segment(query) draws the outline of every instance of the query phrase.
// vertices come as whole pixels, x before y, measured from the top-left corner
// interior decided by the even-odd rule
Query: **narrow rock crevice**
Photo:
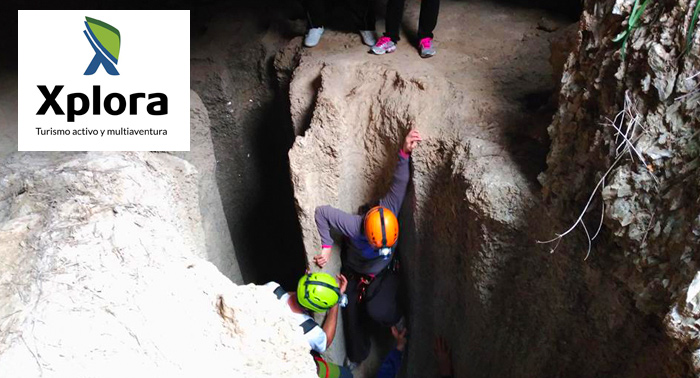
[[[287,99],[279,94],[274,66],[275,54],[293,33],[279,12],[263,13],[258,5],[240,9],[222,5],[198,12],[197,17],[203,26],[193,41],[191,86],[201,97],[208,110],[212,125],[212,136],[217,164],[216,177],[231,235],[236,251],[236,257],[245,282],[262,284],[271,281],[275,281],[292,290],[305,268],[300,233],[293,200],[287,153],[293,141]]]

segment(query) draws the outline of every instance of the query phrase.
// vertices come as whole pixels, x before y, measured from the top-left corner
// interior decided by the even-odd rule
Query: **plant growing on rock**
[[[698,0],[695,5],[693,15],[686,34],[686,43],[684,53],[688,52],[692,45],[694,32],[697,24],[698,17],[700,13],[700,0]]]
[[[616,36],[613,40],[613,42],[617,42],[622,41],[621,52],[621,59],[624,61],[626,53],[626,48],[628,39],[632,31],[638,26],[639,20],[641,16],[646,8],[650,0],[644,0],[642,4],[639,4],[639,0],[635,0],[634,4],[627,23],[627,28]]]

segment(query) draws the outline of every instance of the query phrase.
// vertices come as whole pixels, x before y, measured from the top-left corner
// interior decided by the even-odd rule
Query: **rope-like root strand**
[[[609,123],[608,125],[612,126],[623,139],[621,146],[624,145],[623,153],[629,151],[630,155],[633,150],[637,156],[646,167],[647,163],[641,154],[634,146],[630,140],[628,139],[628,135],[624,134],[614,123]]]
[[[641,138],[642,134],[640,134],[632,140],[627,140],[628,145],[625,150],[618,154],[617,158],[603,175],[593,190],[586,204],[578,218],[570,228],[552,239],[544,241],[537,240],[536,243],[541,244],[548,244],[557,241],[557,245],[549,252],[553,253],[559,245],[561,239],[575,229],[579,224],[583,224],[589,243],[589,248],[585,259],[587,259],[590,254],[592,240],[599,234],[603,219],[604,207],[601,209],[601,219],[599,228],[592,239],[583,222],[583,217],[586,213],[593,199],[599,188],[602,190],[606,178],[624,156],[628,148]],[[603,205],[604,206],[604,201],[602,201]]]
[[[700,85],[696,85],[694,88],[687,93],[676,98],[675,101],[681,101],[686,99],[697,95],[700,94]],[[698,71],[698,72],[687,78],[684,80],[688,81],[692,80],[699,76],[700,76],[700,71]],[[700,0],[698,2],[698,4],[700,4]]]
[[[557,237],[546,241],[535,241],[539,244],[547,244],[559,240],[575,229],[578,224],[582,222],[583,217],[587,211],[590,204],[596,193],[601,186],[607,176],[613,169],[622,158],[625,154],[620,154],[603,176],[598,182],[596,186],[592,192],[583,210],[578,218],[574,224],[567,230],[561,234],[557,234]],[[590,237],[589,240],[590,243]]]
[[[584,261],[586,261],[590,255],[591,250],[592,246],[592,240],[589,233],[584,221],[581,221],[581,224],[587,237],[588,243],[588,248]]]
[[[615,120],[610,120],[610,119],[606,117],[607,121],[614,124],[618,124],[619,117],[623,117],[621,123],[619,124],[624,124],[626,113],[624,109],[617,113],[617,114],[614,119]],[[615,136],[616,154],[619,154],[619,149],[622,145],[623,144],[618,144],[619,134],[617,133],[616,132]]]
[[[641,123],[641,116],[628,92],[625,93],[624,107],[621,111],[617,113],[613,120],[606,118],[607,123],[600,123],[604,126],[607,125],[612,126],[615,130],[615,160],[597,183],[580,215],[571,227],[561,234],[556,234],[555,238],[544,241],[535,241],[539,244],[548,244],[557,241],[556,245],[549,251],[552,253],[556,250],[563,238],[581,224],[588,240],[588,249],[584,261],[589,257],[592,249],[592,241],[596,239],[602,229],[604,219],[605,207],[605,201],[601,199],[601,213],[598,227],[592,238],[583,220],[584,215],[588,212],[589,207],[599,188],[604,188],[606,178],[617,165],[627,152],[634,163],[636,156],[657,184],[659,186],[659,181],[652,171],[644,158],[642,153],[636,148],[635,144],[647,131]],[[637,133],[637,125],[641,128],[643,132]],[[700,72],[693,76],[694,77],[700,75]]]
[[[560,243],[563,238],[563,235],[556,234],[557,236],[556,238],[546,241],[544,241],[536,240],[536,243],[539,244],[547,244],[551,243],[555,241],[557,242],[554,247],[550,249],[550,254],[555,252],[555,251],[558,247]]]
[[[623,140],[616,149],[617,154],[623,153],[626,151],[630,153],[630,157],[634,160],[633,150],[651,177],[657,185],[660,185],[658,178],[654,175],[645,159],[640,151],[636,148],[634,144],[641,136],[641,134],[636,138],[634,142],[629,139],[634,138],[636,127],[638,125],[646,132],[639,120],[641,118],[634,105],[626,92],[625,99],[625,109],[622,111],[628,114],[631,120],[627,128],[627,132],[623,133],[621,129],[622,125],[618,127],[615,121],[612,121],[607,117],[608,125],[612,126],[616,131],[616,142],[619,136],[622,136]],[[618,119],[619,113],[618,114],[615,119]],[[622,152],[619,148],[623,148]]]
[[[601,215],[599,225],[597,230],[591,239],[592,240],[593,240],[597,237],[600,232],[602,228],[604,218],[605,208],[605,201],[601,199]],[[603,180],[602,187],[604,188],[605,186],[604,177]]]

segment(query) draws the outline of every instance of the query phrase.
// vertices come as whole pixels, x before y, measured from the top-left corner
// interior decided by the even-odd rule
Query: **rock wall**
[[[3,377],[93,377],[156,376],[189,377],[203,375],[218,377],[316,377],[314,365],[298,325],[286,317],[274,295],[264,288],[234,285],[211,264],[200,257],[207,255],[198,198],[198,176],[192,164],[167,154],[133,153],[44,154],[14,154],[0,168],[0,372]]]
[[[578,216],[591,196],[592,200],[584,220],[590,229],[597,227],[602,211],[603,237],[593,243],[592,259],[612,260],[611,271],[629,290],[637,308],[663,324],[662,329],[675,340],[675,359],[691,367],[694,376],[700,374],[700,353],[696,330],[700,316],[698,308],[698,261],[697,250],[700,234],[700,206],[697,200],[700,178],[698,171],[698,81],[700,42],[698,33],[688,36],[688,30],[697,1],[650,2],[628,40],[623,59],[621,42],[613,42],[614,37],[626,28],[634,1],[586,1],[578,43],[566,66],[559,99],[561,106],[549,130],[553,143],[547,160],[548,170],[541,178],[548,204],[561,213]],[[672,376],[690,376],[681,370]],[[575,217],[566,217],[573,225]]]
[[[273,5],[263,2],[239,4],[231,2],[211,2],[194,11],[191,62],[191,88],[198,93],[206,107],[211,124],[210,129],[216,163],[216,181],[240,269],[245,282],[263,283],[274,280],[291,290],[305,269],[301,241],[293,203],[286,152],[293,142],[285,102],[276,96],[272,63],[275,53],[288,41],[291,27],[280,21],[281,11],[290,2],[277,2]]]
[[[296,199],[308,260],[320,250],[312,212],[317,205],[330,204],[349,212],[386,191],[401,139],[410,128],[417,128],[425,139],[412,156],[412,184],[400,216],[401,229],[400,250],[405,281],[410,338],[403,376],[426,377],[437,374],[431,345],[436,335],[446,336],[453,350],[456,376],[483,377],[581,376],[650,377],[685,375],[685,362],[676,358],[672,339],[659,330],[660,321],[638,310],[627,285],[618,279],[609,259],[584,259],[586,244],[577,233],[560,244],[557,254],[537,243],[563,227],[557,208],[542,201],[535,177],[543,166],[541,151],[547,151],[546,138],[539,133],[550,123],[535,99],[545,98],[555,89],[548,61],[551,36],[535,30],[543,14],[485,2],[445,3],[437,36],[441,49],[437,57],[421,61],[409,44],[401,42],[396,53],[380,57],[366,56],[356,36],[326,31],[321,45],[313,49],[300,49],[300,40],[293,41],[275,60],[284,86],[287,78],[296,140],[289,156]],[[371,358],[356,371],[356,377],[371,377],[385,351],[380,344]],[[330,358],[342,361],[342,344],[334,343]],[[341,263],[336,250],[328,270],[336,271]],[[463,43],[463,36],[477,33],[484,38]],[[493,27],[493,20],[510,25],[507,29]]]
[[[17,74],[15,69],[14,72],[0,72],[0,160],[12,153],[17,151]]]
[[[216,181],[216,173],[217,165],[210,131],[211,125],[207,110],[200,98],[195,92],[190,91],[190,151],[173,153],[194,165],[197,170],[198,180],[199,206],[205,236],[206,256],[201,256],[211,262],[227,277],[237,284],[243,284],[243,280],[232,241]]]

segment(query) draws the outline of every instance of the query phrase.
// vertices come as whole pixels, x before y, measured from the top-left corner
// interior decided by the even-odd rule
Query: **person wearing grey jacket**
[[[364,215],[350,214],[327,205],[317,207],[315,211],[315,219],[322,243],[322,252],[314,257],[314,262],[321,268],[329,261],[333,243],[331,229],[340,233],[347,239],[347,248],[343,262],[342,272],[348,279],[347,293],[348,304],[343,311],[343,319],[348,359],[354,363],[360,363],[368,356],[371,344],[366,322],[367,318],[385,327],[390,327],[400,322],[402,316],[398,303],[399,278],[395,268],[394,248],[382,254],[368,241],[363,228]],[[377,203],[398,216],[409,182],[409,162],[410,154],[421,139],[417,130],[411,130],[404,140],[403,148],[399,152],[398,161],[389,192]]]

